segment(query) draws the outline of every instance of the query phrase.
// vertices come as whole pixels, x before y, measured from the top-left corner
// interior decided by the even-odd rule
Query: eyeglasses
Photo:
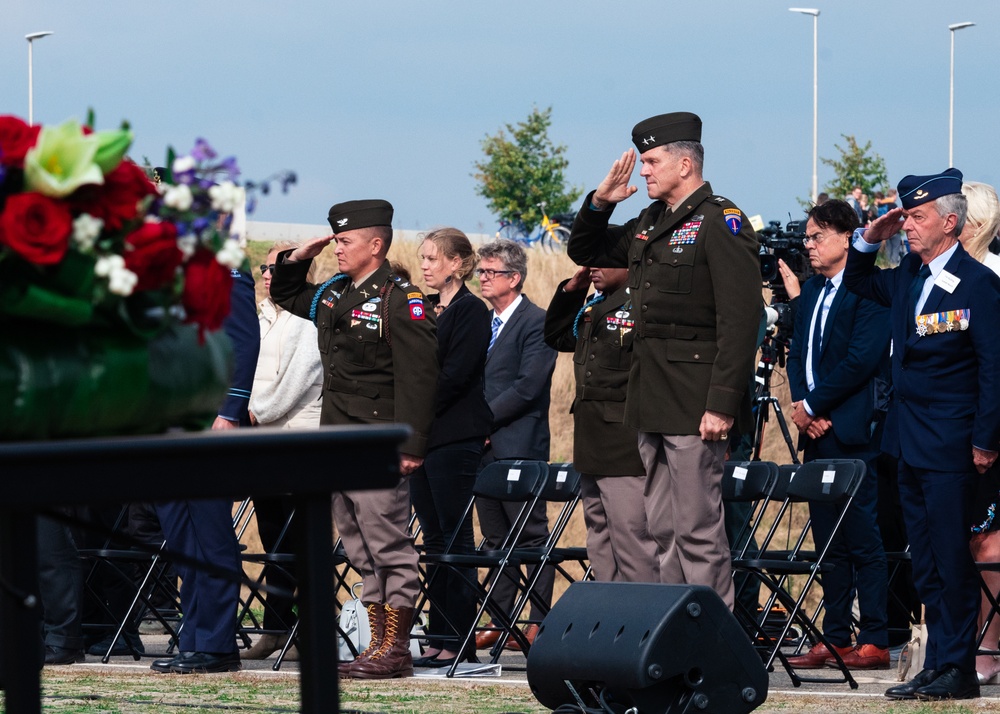
[[[273,272],[276,267],[276,264],[260,264],[259,269],[262,276],[268,272]]]
[[[502,270],[486,269],[478,268],[475,272],[480,279],[484,278],[491,281],[498,275],[510,275],[516,272],[512,270]]]
[[[818,233],[815,233],[811,235],[806,235],[803,239],[803,245],[807,245],[812,244],[818,245],[826,239],[827,235],[822,234]]]

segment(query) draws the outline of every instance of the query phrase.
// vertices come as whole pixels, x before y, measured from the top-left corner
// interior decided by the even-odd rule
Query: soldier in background
[[[571,278],[560,283],[546,312],[545,339],[550,348],[573,353],[576,394],[571,410],[574,418],[573,464],[581,474],[581,493],[587,530],[587,552],[596,579],[602,581],[659,582],[659,570],[655,543],[649,536],[643,499],[646,476],[637,448],[637,429],[624,425],[626,392],[635,322],[633,307],[627,284],[629,271],[623,268],[582,268]],[[587,297],[592,282],[597,292]]]

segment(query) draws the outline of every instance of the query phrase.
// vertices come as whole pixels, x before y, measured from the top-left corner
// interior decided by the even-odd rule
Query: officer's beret
[[[391,226],[393,215],[393,207],[389,202],[379,199],[373,200],[357,200],[344,202],[336,204],[329,209],[328,219],[334,233],[338,233],[357,229],[378,226]]]
[[[655,147],[679,141],[701,142],[702,121],[697,115],[687,112],[673,112],[652,117],[636,124],[632,132],[632,140],[640,153]]]
[[[958,169],[949,168],[940,174],[920,176],[909,175],[900,180],[897,188],[903,209],[909,209],[936,199],[945,195],[961,193],[963,174]]]

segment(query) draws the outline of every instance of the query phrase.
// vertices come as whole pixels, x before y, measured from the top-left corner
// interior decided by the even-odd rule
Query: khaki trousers
[[[659,568],[656,544],[649,535],[644,502],[645,476],[598,476],[581,473],[581,494],[587,531],[587,551],[595,579],[601,581],[644,582],[659,583]]]
[[[332,497],[333,515],[347,555],[353,565],[362,573],[364,586],[362,601],[366,603],[384,603],[396,608],[415,607],[419,592],[418,569],[418,556],[406,529],[410,513],[409,480],[404,477],[394,489],[335,492]]]
[[[727,441],[708,442],[695,435],[668,435],[640,432],[638,442],[640,455],[647,472],[645,507],[650,534],[659,546],[660,582],[670,584],[693,584],[711,586],[731,609],[734,603],[730,547],[725,531],[721,487]]]

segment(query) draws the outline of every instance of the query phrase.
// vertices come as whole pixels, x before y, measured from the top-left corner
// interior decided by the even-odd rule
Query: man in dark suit
[[[887,624],[887,561],[877,522],[877,484],[876,463],[881,433],[876,406],[876,380],[888,377],[889,309],[847,291],[842,284],[851,236],[859,224],[854,209],[844,201],[834,199],[809,210],[805,242],[815,275],[803,285],[787,360],[787,371],[793,403],[792,419],[798,428],[806,462],[827,457],[865,460],[867,472],[839,529],[826,561],[832,567],[823,570],[824,634],[850,669],[885,669],[889,667]],[[813,532],[817,542],[828,541],[839,509],[831,504],[809,504]],[[818,643],[806,654],[788,659],[797,668],[820,668],[833,659],[825,644]],[[857,589],[861,619],[855,648],[851,646],[853,593]]]
[[[658,583],[659,571],[656,543],[649,536],[644,504],[645,471],[637,447],[637,430],[624,424],[626,394],[636,319],[629,290],[627,268],[582,268],[571,278],[559,284],[546,312],[545,341],[558,351],[573,352],[576,395],[571,408],[574,420],[573,463],[581,475],[581,493],[587,532],[587,553],[596,580]],[[597,292],[588,298],[588,289],[592,281]]]
[[[965,222],[967,199],[961,194],[962,174],[954,168],[937,175],[904,177],[897,187],[903,207],[891,210],[866,230],[856,231],[843,280],[849,290],[891,308],[893,398],[885,427],[883,450],[899,459],[899,493],[910,543],[915,585],[925,608],[929,636],[923,669],[912,681],[888,689],[885,696],[898,699],[974,698],[980,694],[975,667],[979,580],[968,548],[975,478],[996,460],[1000,426],[1000,350],[996,349],[1000,326],[1000,278],[968,255],[958,240]],[[879,244],[901,229],[906,232],[912,251],[895,269],[879,271],[874,264]]]
[[[557,353],[544,342],[545,311],[521,293],[527,274],[527,254],[515,241],[500,239],[480,247],[478,274],[484,299],[493,307],[490,317],[492,334],[484,373],[485,395],[493,415],[493,427],[483,458],[483,466],[496,460],[517,459],[548,460],[550,435],[548,421],[551,381]],[[499,547],[517,515],[519,505],[479,498],[477,507],[481,530],[491,548]],[[548,523],[545,506],[539,503],[531,514],[518,545],[525,547],[540,547],[548,536]],[[515,582],[502,574],[494,592],[495,601],[509,612],[513,608],[516,591]],[[547,604],[551,601],[554,578],[552,568],[545,567],[535,586],[535,593]],[[500,636],[496,630],[486,630],[477,635],[477,648],[490,648]],[[524,633],[528,641],[533,641],[538,625],[530,625]],[[531,619],[539,621],[545,616],[532,605]],[[516,642],[508,641],[508,648],[517,648]]]
[[[757,237],[746,216],[728,199],[715,193],[703,177],[704,148],[701,143],[702,119],[684,111],[650,117],[633,127],[632,136],[651,203],[637,217],[618,225],[610,224],[614,209],[638,190],[628,182],[638,160],[634,149],[623,153],[594,192],[588,195],[573,224],[567,253],[579,265],[628,268],[631,296],[638,316],[627,395],[625,424],[637,428],[640,454],[647,473],[645,504],[650,534],[660,547],[660,582],[712,586],[731,608],[734,602],[730,547],[725,530],[721,486],[730,433],[744,397],[755,359],[762,304]]]

